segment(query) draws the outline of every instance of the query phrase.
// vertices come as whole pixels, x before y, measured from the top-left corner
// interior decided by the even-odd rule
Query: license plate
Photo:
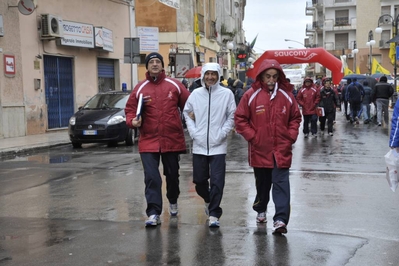
[[[83,135],[97,135],[97,130],[83,130]]]

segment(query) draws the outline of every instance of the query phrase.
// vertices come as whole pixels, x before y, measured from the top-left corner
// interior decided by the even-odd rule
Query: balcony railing
[[[379,43],[379,48],[390,48],[390,44],[386,42],[389,40],[380,40]]]
[[[349,17],[336,17],[335,20],[335,26],[348,26],[350,25],[349,21]]]

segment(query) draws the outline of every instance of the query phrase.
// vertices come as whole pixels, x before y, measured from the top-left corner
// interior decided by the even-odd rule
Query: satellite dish
[[[29,15],[34,12],[35,6],[33,0],[20,0],[18,3],[18,9],[21,14],[25,15]]]

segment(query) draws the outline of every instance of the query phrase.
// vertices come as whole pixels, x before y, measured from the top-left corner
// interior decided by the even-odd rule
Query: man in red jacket
[[[249,163],[254,169],[257,194],[252,208],[258,213],[256,219],[258,223],[265,223],[270,191],[273,184],[272,193],[275,206],[274,225],[274,233],[286,233],[290,215],[290,195],[289,170],[292,160],[292,146],[296,141],[301,120],[301,116],[298,105],[292,93],[292,88],[287,81],[284,73],[279,63],[273,59],[266,59],[260,64],[256,76],[256,80],[243,96],[235,113],[235,119],[236,131],[249,142],[248,157]]]
[[[167,185],[167,197],[169,201],[169,211],[172,216],[176,216],[178,212],[177,200],[180,193],[179,186],[179,153],[186,153],[186,146],[183,128],[179,110],[183,110],[186,101],[190,93],[181,82],[173,78],[166,77],[163,67],[164,67],[163,57],[158,53],[150,53],[145,60],[147,71],[145,80],[136,85],[127,102],[125,110],[126,116],[126,124],[130,127],[137,127],[140,129],[139,142],[139,150],[144,170],[145,186],[145,195],[147,203],[147,207],[146,211],[148,218],[145,223],[146,226],[155,226],[161,223],[160,218],[162,211],[162,179],[159,170],[159,163],[161,158]],[[137,113],[139,96],[142,95],[143,103],[143,107]]]
[[[298,94],[296,98],[298,103],[302,108],[302,113],[304,122],[303,123],[303,132],[306,139],[309,135],[309,121],[311,125],[311,132],[313,137],[317,138],[317,122],[318,118],[317,115],[316,110],[320,101],[320,92],[317,88],[313,86],[313,80],[307,76],[304,80],[302,88],[298,92]]]

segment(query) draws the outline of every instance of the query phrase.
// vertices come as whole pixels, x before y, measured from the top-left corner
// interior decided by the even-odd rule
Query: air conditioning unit
[[[62,18],[59,17],[54,15],[48,14],[42,14],[41,17],[41,38],[44,39],[48,39],[59,38],[63,37],[63,23]]]
[[[353,54],[349,54],[348,53],[347,58],[353,58],[354,57]]]

